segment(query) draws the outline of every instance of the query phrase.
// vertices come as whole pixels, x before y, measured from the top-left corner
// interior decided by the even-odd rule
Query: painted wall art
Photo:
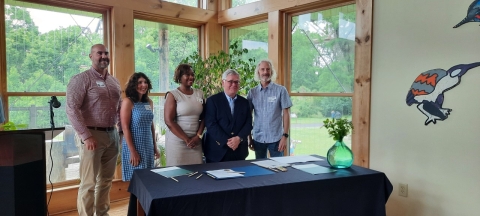
[[[433,69],[422,73],[416,78],[407,94],[406,101],[407,105],[410,106],[417,103],[417,109],[426,116],[425,125],[433,122],[435,125],[437,120],[443,121],[448,118],[452,109],[443,107],[443,103],[445,98],[444,93],[460,84],[461,78],[468,71],[473,68],[480,66],[480,62],[475,62],[477,63],[455,65],[446,71],[443,69]]]
[[[467,16],[461,21],[456,25],[452,28],[456,28],[459,27],[464,24],[470,22],[480,22],[480,0],[476,0],[472,2],[468,8],[467,12]]]

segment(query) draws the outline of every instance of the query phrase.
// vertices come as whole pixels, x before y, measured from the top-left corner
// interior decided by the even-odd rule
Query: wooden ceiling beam
[[[232,22],[238,22],[242,21],[246,19],[250,19],[267,14],[271,12],[279,11],[284,12],[291,13],[303,11],[303,12],[311,10],[313,8],[316,10],[321,7],[338,6],[355,3],[354,0],[300,0],[296,1],[288,0],[263,0],[261,1],[255,2],[220,11],[218,13],[218,20],[219,24],[226,25]]]

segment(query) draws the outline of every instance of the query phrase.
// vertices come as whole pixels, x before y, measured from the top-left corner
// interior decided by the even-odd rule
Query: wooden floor
[[[108,212],[110,216],[123,216],[127,215],[127,214],[129,199],[125,199],[123,200],[122,200],[114,202],[111,203],[110,208],[111,208],[109,212]],[[55,214],[55,216],[78,216],[78,212],[76,211],[71,211],[73,212],[68,212],[59,214]]]

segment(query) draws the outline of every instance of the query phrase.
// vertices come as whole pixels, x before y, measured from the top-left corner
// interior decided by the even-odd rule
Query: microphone
[[[54,120],[54,115],[53,108],[58,108],[62,105],[61,104],[58,100],[56,96],[52,96],[50,101],[48,102],[50,105],[50,122],[52,130],[52,134],[53,132],[54,127],[55,129]]]
[[[49,102],[51,105],[52,106],[55,108],[59,108],[61,105],[62,104],[58,101],[56,96],[52,96],[50,102]]]

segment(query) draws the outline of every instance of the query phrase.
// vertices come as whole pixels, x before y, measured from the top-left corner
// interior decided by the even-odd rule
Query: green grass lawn
[[[331,137],[329,137],[327,132],[323,127],[322,129],[316,128],[300,128],[296,129],[290,129],[290,138],[291,136],[290,142],[295,142],[296,146],[294,150],[294,155],[309,155],[314,154],[318,155],[325,156],[329,148],[335,143]],[[248,155],[247,160],[251,159],[255,159],[255,152],[250,150]]]
[[[290,122],[293,123],[320,123],[326,118],[290,118]]]

